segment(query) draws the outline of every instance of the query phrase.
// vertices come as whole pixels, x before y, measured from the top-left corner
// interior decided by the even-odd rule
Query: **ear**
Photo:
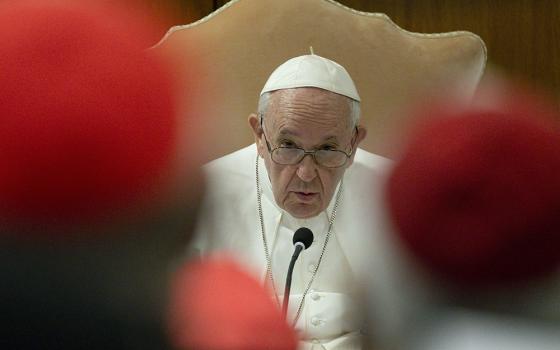
[[[360,143],[364,140],[367,135],[367,129],[363,126],[359,125],[355,128],[357,128],[357,134],[355,137],[354,145],[350,159],[350,160],[347,164],[347,166],[349,166],[353,163],[355,155]]]
[[[253,133],[257,147],[259,155],[263,157],[265,153],[266,147],[265,143],[263,139],[263,132],[258,115],[254,113],[253,113],[248,116],[248,122],[251,129]]]
[[[367,135],[367,129],[363,126],[359,125],[357,126],[358,134],[356,137],[356,139],[354,148],[354,152],[355,154],[355,149],[357,149],[359,144],[364,140]]]

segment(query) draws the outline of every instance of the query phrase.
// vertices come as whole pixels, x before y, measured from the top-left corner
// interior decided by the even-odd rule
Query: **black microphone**
[[[285,288],[283,303],[283,310],[284,318],[288,317],[287,316],[287,311],[289,300],[291,284],[293,269],[296,261],[301,251],[310,247],[313,241],[313,234],[311,230],[307,228],[303,227],[296,230],[293,237],[293,243],[295,247],[295,250],[292,256],[289,267],[286,281]]]

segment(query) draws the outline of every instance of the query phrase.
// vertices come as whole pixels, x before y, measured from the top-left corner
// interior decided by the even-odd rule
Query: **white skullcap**
[[[304,87],[316,87],[346,96],[357,101],[361,101],[359,95],[352,79],[344,67],[333,61],[314,54],[297,57],[290,59],[275,69],[265,84],[261,94],[277,90]]]

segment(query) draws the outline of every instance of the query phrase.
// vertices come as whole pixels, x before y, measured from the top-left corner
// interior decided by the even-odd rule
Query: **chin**
[[[316,207],[316,206],[311,207],[311,206],[299,204],[295,204],[297,205],[290,205],[285,208],[288,213],[289,213],[294,217],[300,219],[305,219],[314,217],[318,215],[319,215],[322,210],[321,209]]]

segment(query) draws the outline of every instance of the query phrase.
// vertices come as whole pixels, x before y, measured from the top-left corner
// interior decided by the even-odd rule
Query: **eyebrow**
[[[297,131],[288,129],[281,129],[283,130],[279,131],[278,136],[294,136],[298,137],[299,135],[299,133]]]
[[[281,137],[290,136],[296,137],[300,137],[300,135],[296,130],[288,129],[283,129],[277,134],[277,139]],[[324,142],[333,142],[338,143],[338,139],[335,135],[331,135],[326,137],[321,141]]]

